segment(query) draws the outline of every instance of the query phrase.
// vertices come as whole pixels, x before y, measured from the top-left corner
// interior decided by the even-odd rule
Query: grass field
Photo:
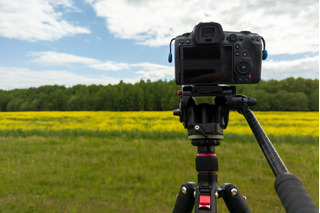
[[[0,212],[172,212],[176,196],[182,183],[197,180],[194,161],[197,150],[187,139],[186,133],[176,117],[172,116],[172,112],[18,112],[14,113],[0,113]],[[216,150],[219,161],[219,184],[230,182],[236,184],[246,197],[252,212],[285,212],[273,188],[274,176],[259,147],[241,115],[231,112],[229,125],[225,132],[225,138]],[[318,204],[319,182],[319,112],[257,112],[256,115],[290,171],[300,178],[316,203]],[[227,212],[222,200],[218,200],[218,212]]]

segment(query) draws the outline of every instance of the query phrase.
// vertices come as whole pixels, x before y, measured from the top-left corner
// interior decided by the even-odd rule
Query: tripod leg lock
[[[197,185],[196,183],[192,182],[186,182],[188,183],[184,183],[181,187],[178,196],[177,194],[177,199],[174,208],[173,213],[191,213],[194,207],[195,200],[194,193],[196,189]]]
[[[220,196],[223,197],[224,201],[230,212],[231,213],[251,213],[251,212],[246,202],[246,201],[245,197],[242,196],[239,190],[236,185],[230,183],[226,183],[221,186],[221,190],[219,193]]]

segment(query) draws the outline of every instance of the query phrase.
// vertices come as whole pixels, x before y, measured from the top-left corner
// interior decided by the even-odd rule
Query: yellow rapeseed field
[[[144,111],[132,112],[108,112],[102,111],[100,112],[75,111],[71,112],[0,112],[0,130],[4,131],[17,130],[21,130],[25,131],[32,130],[79,130],[102,131],[119,131],[168,132],[185,132],[183,125],[179,122],[179,118],[173,115],[172,111],[160,112],[148,112]],[[267,134],[278,135],[306,136],[309,135],[319,137],[319,112],[254,112]],[[225,131],[226,134],[230,133],[242,135],[247,134],[251,134],[251,131],[242,115],[232,111],[230,115],[229,123],[228,127]]]

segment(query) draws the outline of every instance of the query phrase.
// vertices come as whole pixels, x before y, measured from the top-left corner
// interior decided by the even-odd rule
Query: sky
[[[0,89],[7,90],[18,88],[38,87],[44,85],[64,85],[68,87],[78,84],[90,85],[95,84],[118,84],[121,80],[128,83],[134,83],[142,80],[172,80],[174,76],[174,63],[168,64],[169,43],[171,39],[186,32],[191,32],[194,26],[201,22],[217,22],[221,24],[224,31],[241,31],[246,30],[257,33],[264,37],[269,55],[268,59],[262,63],[262,79],[267,80],[273,79],[280,80],[289,77],[319,79],[319,2],[315,0],[223,0],[82,0],[0,0]]]

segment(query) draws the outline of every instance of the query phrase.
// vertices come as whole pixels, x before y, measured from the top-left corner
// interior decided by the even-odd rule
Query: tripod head
[[[223,129],[226,129],[229,119],[229,109],[236,109],[237,104],[244,101],[249,105],[255,105],[256,101],[255,99],[247,98],[243,96],[235,95],[236,91],[236,86],[220,85],[189,85],[182,87],[182,91],[178,93],[181,97],[179,108],[174,110],[174,115],[178,116],[180,117],[180,121],[188,131],[188,138],[192,140],[192,144],[197,146],[202,145],[210,145],[217,146],[223,138]],[[196,105],[196,100],[192,97],[198,97],[201,96],[214,96],[213,102],[211,104],[207,103]]]

